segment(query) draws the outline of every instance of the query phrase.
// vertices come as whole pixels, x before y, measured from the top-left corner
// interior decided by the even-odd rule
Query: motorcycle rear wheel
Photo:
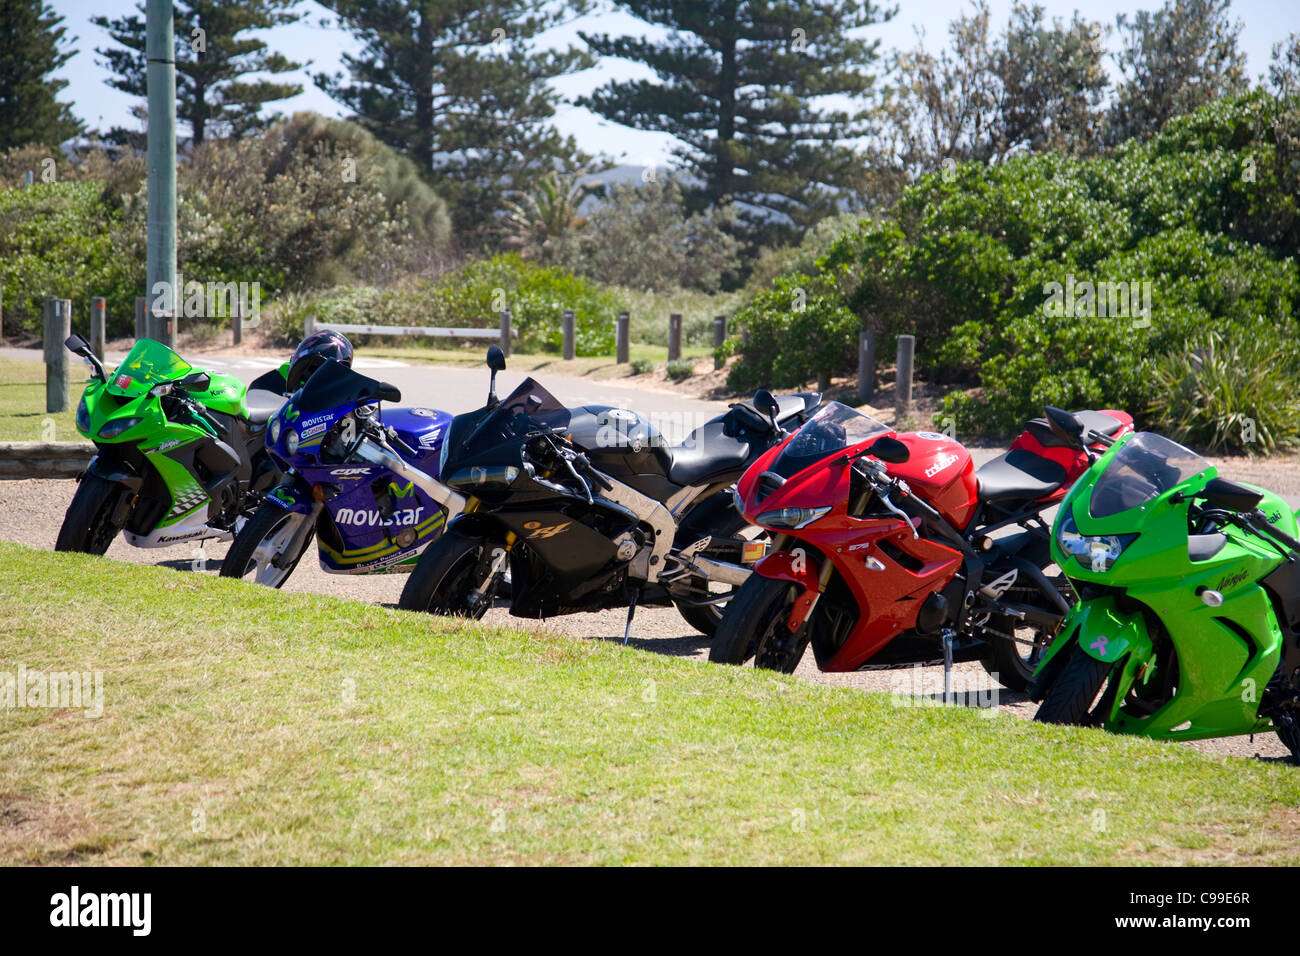
[[[1099,724],[1101,716],[1094,708],[1114,665],[1097,660],[1076,647],[1070,649],[1070,658],[1061,672],[1050,686],[1035,718],[1036,722],[1082,726],[1095,726]]]
[[[120,484],[87,472],[79,483],[58,534],[55,546],[55,551],[76,552],[103,556],[121,529],[112,520],[124,494],[129,490]]]
[[[793,673],[806,648],[810,634],[810,621],[805,621],[797,633],[791,634],[787,626],[789,614],[799,593],[799,587],[791,582],[766,578],[754,574],[742,585],[728,605],[710,650],[710,662],[741,665],[752,659],[755,667]]]
[[[315,533],[314,529],[307,536],[297,554],[286,560],[284,549],[288,547],[303,521],[309,520],[308,516],[285,510],[273,504],[262,505],[247,521],[234,540],[223,562],[220,575],[224,577],[240,578],[273,588],[280,588],[288,579],[306,551]],[[280,558],[280,567],[272,562]]]
[[[424,550],[403,589],[398,606],[404,610],[480,619],[492,605],[496,592],[500,585],[500,578],[474,603],[470,593],[482,586],[490,571],[493,545],[487,539],[466,536],[452,530],[445,532]]]
[[[739,514],[733,514],[728,522],[714,531],[715,536],[727,540],[721,544],[714,542],[702,551],[702,556],[739,564],[741,560],[740,548],[730,542],[746,537],[745,532],[758,529],[751,525]],[[678,601],[674,603],[682,616],[691,626],[704,635],[711,637],[715,635],[724,617],[730,601],[719,604],[694,605]],[[692,585],[700,598],[716,598],[725,593],[733,600],[739,588],[733,586],[729,592],[710,592],[708,581],[701,578],[692,578]]]

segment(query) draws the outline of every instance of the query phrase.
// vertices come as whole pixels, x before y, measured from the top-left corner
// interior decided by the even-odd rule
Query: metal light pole
[[[174,319],[178,292],[175,288],[176,276],[176,152],[175,51],[173,39],[173,5],[171,0],[146,0],[147,97],[148,101],[147,153],[147,294],[151,313],[148,334],[170,345],[175,328]],[[152,310],[161,292],[163,296],[157,313]]]

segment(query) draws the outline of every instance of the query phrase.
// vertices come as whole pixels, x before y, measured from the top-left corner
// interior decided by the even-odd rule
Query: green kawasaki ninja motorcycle
[[[1300,549],[1296,517],[1276,494],[1218,478],[1215,466],[1188,449],[1153,433],[1139,432],[1118,441],[1082,477],[1062,503],[1053,528],[1052,555],[1080,596],[1036,670],[1030,694],[1042,703],[1036,718],[1044,722],[1102,726],[1111,731],[1179,741],[1274,731],[1300,761]]]
[[[140,339],[111,376],[81,336],[72,335],[64,345],[85,360],[92,373],[76,413],[77,430],[95,443],[97,451],[82,476],[57,538],[56,550],[104,554],[120,529],[136,547],[160,547],[191,540],[232,537],[238,520],[256,510],[261,494],[275,485],[279,474],[265,450],[265,425],[285,400],[279,392],[245,385],[232,376],[195,369],[157,340]]]

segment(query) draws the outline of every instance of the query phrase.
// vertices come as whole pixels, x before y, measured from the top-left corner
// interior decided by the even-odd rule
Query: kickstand
[[[623,642],[624,647],[628,644],[631,628],[639,594],[639,591],[634,590],[629,605]]]
[[[952,704],[952,694],[951,675],[953,660],[953,630],[945,629],[942,634],[942,639],[944,654],[944,705]]]

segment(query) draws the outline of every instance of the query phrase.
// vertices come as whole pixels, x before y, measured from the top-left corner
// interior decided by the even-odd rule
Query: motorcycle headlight
[[[830,506],[813,508],[799,508],[789,507],[762,513],[757,516],[756,523],[761,526],[795,529],[802,528],[823,516],[831,510]]]
[[[1107,573],[1126,548],[1138,535],[1132,534],[1091,536],[1080,534],[1071,514],[1067,512],[1057,532],[1057,542],[1066,554],[1074,556],[1083,566],[1096,573]]]
[[[272,421],[269,428],[269,440],[273,444],[278,442],[282,428],[282,420],[277,416]]]
[[[117,437],[139,424],[143,420],[139,417],[113,419],[101,427],[99,433],[99,437],[107,439],[112,439]]]
[[[87,405],[84,395],[80,401],[76,413],[76,426],[81,433],[88,434],[90,429],[90,419]]]
[[[285,435],[285,446],[288,453],[293,455],[297,451],[299,444],[299,434],[293,429],[288,429]]]
[[[446,484],[456,487],[475,487],[487,485],[508,486],[514,482],[521,472],[519,467],[512,465],[508,466],[473,466],[459,470],[446,480]]]

